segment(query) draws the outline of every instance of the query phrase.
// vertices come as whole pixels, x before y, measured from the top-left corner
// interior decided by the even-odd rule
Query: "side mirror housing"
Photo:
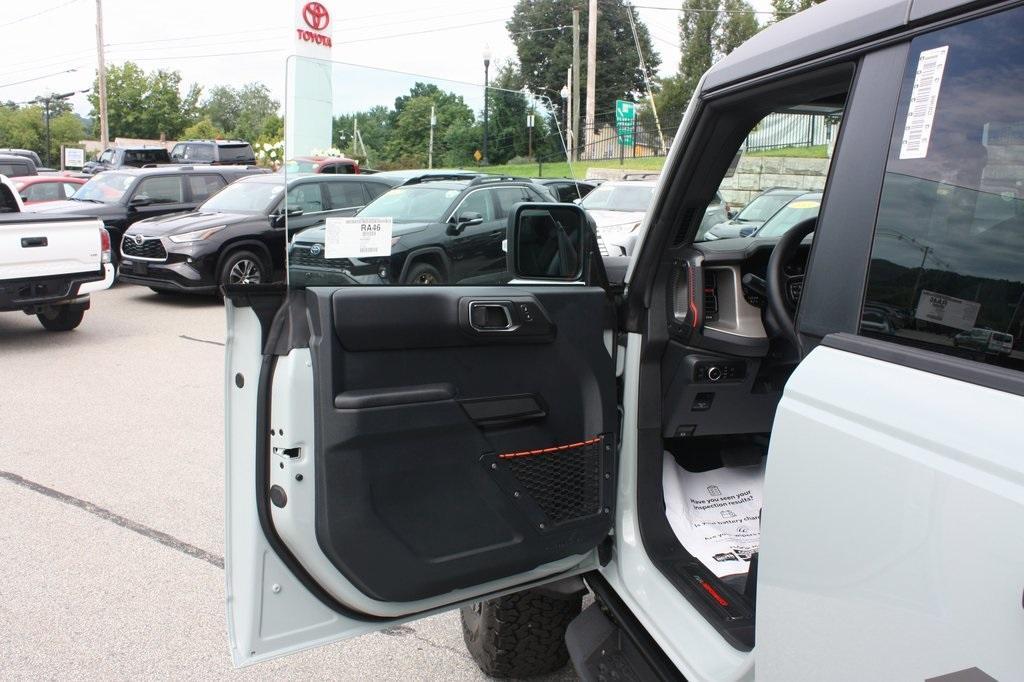
[[[483,224],[483,218],[482,214],[475,212],[461,212],[456,218],[454,224],[451,224],[447,230],[450,235],[456,235],[460,234],[468,227]]]
[[[585,256],[588,242],[592,237],[592,227],[585,211],[576,204],[522,203],[515,205],[509,216],[506,244],[508,269],[514,279],[541,280],[555,282],[570,282],[583,281],[585,277]]]
[[[748,237],[754,234],[757,228],[751,227],[740,228],[739,235],[741,237]]]
[[[132,198],[129,202],[129,207],[134,208],[146,206],[151,204],[152,200],[147,197],[137,196]]]

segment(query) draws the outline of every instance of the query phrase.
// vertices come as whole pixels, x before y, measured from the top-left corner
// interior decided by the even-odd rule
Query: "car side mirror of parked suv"
[[[524,203],[516,205],[510,214],[507,230],[507,257],[508,269],[515,279],[562,281],[577,281],[583,279],[585,247],[591,228],[584,210],[575,204],[557,204]]]
[[[450,225],[447,231],[451,235],[459,235],[468,227],[483,224],[483,218],[482,214],[475,212],[462,212],[456,218],[454,223]]]

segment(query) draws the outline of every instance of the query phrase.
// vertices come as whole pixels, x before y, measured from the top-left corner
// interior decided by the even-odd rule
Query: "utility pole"
[[[593,151],[593,147],[596,136],[596,81],[597,59],[597,32],[598,0],[590,0],[588,12],[587,76],[586,89],[586,99],[585,148]]]
[[[356,159],[358,155],[357,142],[359,138],[358,123],[357,116],[353,115],[353,124],[352,147],[352,157]]]
[[[575,147],[575,137],[573,127],[573,107],[571,85],[573,78],[573,68],[570,66],[567,71],[567,77],[565,89],[567,97],[566,100],[566,131],[565,135],[566,141],[566,150],[570,162],[575,161],[574,149]]]
[[[436,125],[435,106],[432,104],[430,115],[430,130],[429,137],[428,160],[428,169],[433,169],[434,130]]]
[[[571,161],[577,161],[577,138],[580,127],[580,54],[580,11],[578,7],[573,9],[573,58],[571,87],[572,91],[572,107],[573,117],[572,121],[573,145],[571,152]]]
[[[105,55],[103,32],[103,23],[102,0],[96,0],[97,11],[96,30],[98,65],[98,85],[99,89],[98,96],[99,102],[100,136],[101,147],[104,151],[109,145],[109,134],[107,110],[107,101]]]

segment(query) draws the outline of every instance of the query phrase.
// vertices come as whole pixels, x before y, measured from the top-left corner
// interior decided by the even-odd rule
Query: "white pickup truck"
[[[22,204],[14,185],[5,177],[0,175],[0,311],[20,311],[36,315],[43,326],[49,331],[70,331],[78,326],[90,304],[89,294],[111,287],[115,270],[111,264],[111,239],[101,220],[94,218],[59,217],[22,213]]]

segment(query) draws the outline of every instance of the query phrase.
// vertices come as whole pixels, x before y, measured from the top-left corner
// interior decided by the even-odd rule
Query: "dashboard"
[[[793,365],[785,360],[786,354],[773,351],[772,324],[767,325],[766,274],[775,239],[736,239],[695,243],[677,252],[670,268],[667,305],[669,341],[662,364],[664,393],[663,430],[664,437],[769,432],[778,400]],[[800,300],[810,242],[801,245],[795,257],[784,267],[786,299],[794,311]]]

